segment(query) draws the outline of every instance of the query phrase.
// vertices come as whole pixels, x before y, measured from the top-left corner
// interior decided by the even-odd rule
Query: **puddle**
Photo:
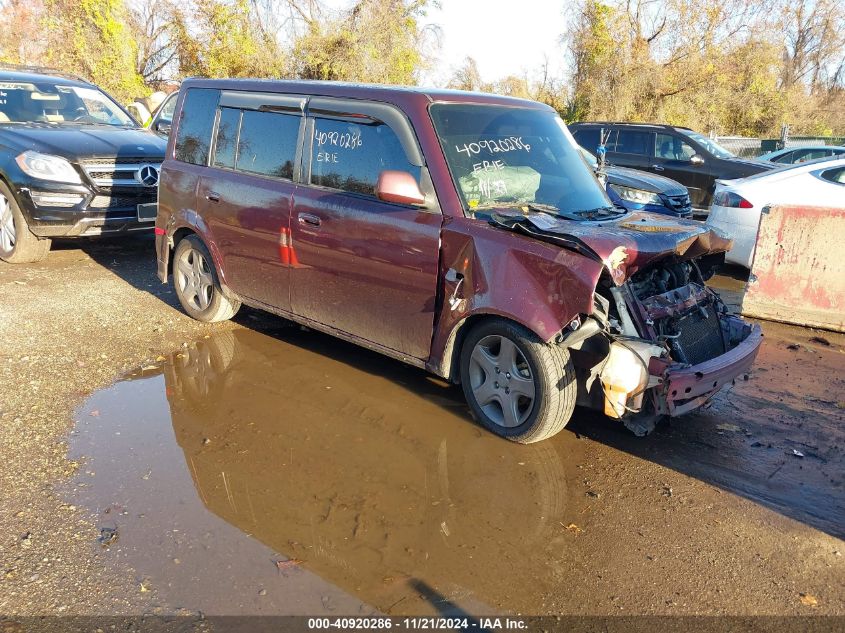
[[[419,371],[326,336],[290,327],[271,335],[243,329],[203,339],[168,357],[160,368],[137,373],[92,396],[79,410],[70,453],[83,464],[73,486],[72,501],[96,511],[100,527],[116,528],[118,537],[106,554],[132,567],[168,607],[215,613],[355,614],[379,611],[394,614],[545,612],[544,599],[562,587],[567,511],[583,444],[568,432],[535,446],[518,446],[497,438],[471,423],[459,389]]]

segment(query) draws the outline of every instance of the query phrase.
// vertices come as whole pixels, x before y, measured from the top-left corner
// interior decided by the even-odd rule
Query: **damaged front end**
[[[703,225],[684,221],[679,223],[636,214],[617,221],[549,224],[545,219],[535,223],[530,219],[498,216],[492,223],[556,244],[602,262],[605,271],[596,288],[593,312],[576,328],[567,328],[557,342],[568,347],[578,376],[578,402],[619,419],[638,436],[648,434],[662,416],[680,416],[706,404],[724,386],[750,370],[763,339],[760,327],[731,314],[719,295],[705,284],[724,260],[724,252],[731,242]]]
[[[596,292],[610,297],[606,332],[609,343],[609,355],[592,370],[598,372],[604,413],[621,419],[639,436],[650,432],[660,415],[678,416],[704,405],[724,386],[750,369],[762,340],[761,329],[730,313],[718,294],[705,285],[707,276],[701,269],[710,270],[721,257],[711,255],[696,261],[659,261],[636,273],[617,287],[606,278]],[[639,380],[632,390],[632,379],[620,380],[617,376],[633,373],[632,366],[639,370]]]

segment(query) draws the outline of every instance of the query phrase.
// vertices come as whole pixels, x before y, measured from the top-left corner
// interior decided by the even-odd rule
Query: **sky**
[[[439,26],[441,31],[440,49],[436,54],[437,62],[422,78],[422,83],[435,86],[444,85],[467,56],[474,57],[484,81],[492,81],[510,75],[521,76],[527,72],[530,77],[539,74],[547,56],[550,64],[550,74],[556,76],[563,75],[563,48],[560,41],[566,27],[565,0],[441,0],[441,9],[429,9],[426,21]],[[334,8],[349,6],[350,0],[329,0],[325,3]]]

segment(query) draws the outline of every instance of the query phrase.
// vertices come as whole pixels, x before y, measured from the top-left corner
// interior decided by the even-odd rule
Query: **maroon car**
[[[473,416],[489,429],[514,441],[534,442],[557,433],[569,421],[576,403],[606,412],[639,434],[648,433],[661,416],[678,416],[698,407],[750,367],[761,343],[760,329],[731,314],[705,281],[723,261],[730,240],[703,224],[614,208],[580,154],[564,123],[552,109],[539,103],[485,94],[330,83],[242,80],[189,80],[182,84],[161,177],[156,232],[159,277],[165,282],[172,271],[177,295],[187,313],[200,321],[230,319],[244,302],[415,365],[462,385]]]

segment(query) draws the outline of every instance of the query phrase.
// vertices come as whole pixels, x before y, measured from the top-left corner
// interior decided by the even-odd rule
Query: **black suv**
[[[774,164],[738,158],[711,139],[687,128],[664,125],[604,122],[572,123],[569,128],[578,143],[593,153],[599,145],[601,130],[607,135],[606,146],[608,162],[615,165],[659,174],[680,182],[689,190],[693,211],[696,216],[707,215],[711,202],[716,180],[741,178],[774,168]]]
[[[0,259],[14,263],[32,262],[44,259],[50,248],[50,237],[91,236],[140,230],[151,231],[156,215],[158,174],[167,143],[155,134],[140,127],[120,105],[94,85],[61,72],[0,68]]]

